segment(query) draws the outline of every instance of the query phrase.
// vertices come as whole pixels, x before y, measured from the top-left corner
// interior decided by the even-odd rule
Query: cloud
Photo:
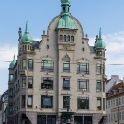
[[[35,38],[32,40],[37,41],[41,41],[41,38]]]
[[[12,61],[13,59],[14,53],[16,58],[17,58],[18,48],[18,46],[13,46],[9,44],[0,44],[0,68],[6,68],[6,70],[9,66],[10,62],[4,62],[7,61]]]

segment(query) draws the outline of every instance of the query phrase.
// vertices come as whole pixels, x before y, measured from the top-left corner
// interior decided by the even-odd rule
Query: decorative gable
[[[70,61],[71,60],[67,53],[66,54],[62,59],[64,61]]]

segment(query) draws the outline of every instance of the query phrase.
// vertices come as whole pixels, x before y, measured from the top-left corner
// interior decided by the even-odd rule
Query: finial
[[[99,30],[99,39],[102,39],[101,32],[101,27]]]
[[[19,29],[18,33],[19,37],[18,41],[21,39],[22,35],[21,27],[19,27]]]
[[[15,61],[15,53],[14,56],[13,61]]]
[[[43,30],[43,35],[45,35],[45,30]]]
[[[26,25],[25,33],[29,33],[28,28],[28,22],[27,20]]]
[[[86,36],[85,34],[86,40],[88,38],[88,34],[86,32]]]

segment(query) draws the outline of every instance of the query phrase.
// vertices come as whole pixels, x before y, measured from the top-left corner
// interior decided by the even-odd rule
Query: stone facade
[[[60,20],[61,16],[57,16],[51,21],[48,27],[47,34],[43,33],[42,37],[42,41],[38,41],[28,42],[22,43],[20,38],[19,40],[17,61],[14,68],[9,68],[9,76],[13,78],[11,80],[10,78],[8,87],[10,92],[14,92],[13,93],[12,97],[9,97],[9,106],[15,108],[12,113],[9,107],[10,112],[8,116],[8,124],[41,124],[39,123],[48,124],[59,124],[68,119],[60,113],[68,111],[64,105],[67,106],[67,100],[63,98],[69,98],[69,112],[74,112],[75,114],[69,118],[70,123],[80,123],[85,124],[87,121],[87,124],[97,124],[102,118],[106,114],[105,107],[105,72],[104,74],[105,57],[100,52],[100,55],[97,51],[104,53],[106,49],[96,49],[88,44],[89,40],[87,37],[88,36],[84,37],[83,29],[79,21],[75,18],[71,17],[74,21],[77,29],[61,29],[57,28],[58,21]],[[29,87],[29,81],[28,77],[32,77],[33,83]],[[100,88],[97,84],[97,81],[100,81]],[[78,80],[81,80],[83,84],[79,84]],[[97,73],[97,69],[100,70],[99,74]],[[32,64],[28,61],[32,59]],[[100,69],[98,69],[97,64],[98,64]],[[47,80],[48,83],[43,83]],[[81,65],[82,62],[85,65]],[[67,85],[63,83],[69,83]],[[83,103],[81,103],[81,98],[82,100]],[[46,63],[51,63],[47,65]],[[70,40],[68,39],[70,36]],[[32,67],[32,69],[29,68]],[[43,79],[46,78],[46,80]]]

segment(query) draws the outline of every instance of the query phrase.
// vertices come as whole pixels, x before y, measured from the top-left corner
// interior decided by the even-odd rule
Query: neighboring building
[[[0,124],[7,124],[6,121],[7,121],[6,118],[6,108],[8,104],[8,91],[9,90],[5,91],[1,97],[0,102],[0,122],[3,122]]]
[[[124,124],[124,83],[122,82],[115,84],[111,89],[108,93],[107,91],[106,104],[107,121],[107,124],[115,124],[119,123],[120,124]],[[119,113],[119,117],[118,115]]]
[[[107,80],[106,83],[106,93],[111,90],[111,88],[121,82],[122,82],[122,80],[118,78],[120,77],[117,75],[113,75],[112,74],[111,79]]]
[[[76,113],[68,119],[71,123],[75,123],[77,124],[87,122],[87,124],[96,124],[99,122],[103,123],[106,114],[105,105],[106,99],[105,90],[105,59],[105,44],[102,39],[101,28],[99,32],[99,36],[96,37],[95,46],[89,46],[87,35],[84,37],[83,29],[79,21],[70,14],[70,0],[61,0],[61,4],[62,10],[61,14],[53,19],[49,24],[47,34],[43,33],[42,37],[42,41],[33,41],[29,33],[28,28],[28,23],[26,23],[26,27],[23,37],[22,34],[21,28],[19,28],[19,34],[18,53],[17,60],[13,59],[9,66],[9,80],[8,85],[9,93],[8,120],[8,124],[55,124],[66,123],[68,117],[61,114],[67,111],[67,106],[69,106],[69,111]]]

